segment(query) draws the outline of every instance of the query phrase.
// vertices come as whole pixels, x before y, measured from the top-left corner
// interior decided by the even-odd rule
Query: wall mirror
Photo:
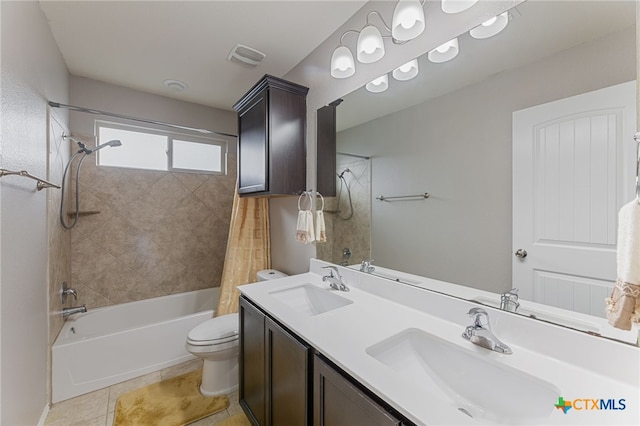
[[[510,10],[508,27],[494,37],[476,40],[467,33],[459,35],[459,55],[445,63],[430,63],[426,54],[418,58],[419,75],[408,81],[396,81],[389,72],[387,91],[372,94],[363,87],[344,96],[337,110],[336,198],[326,200],[325,212],[330,242],[317,248],[318,258],[351,266],[371,257],[379,272],[387,268],[475,289],[491,304],[512,287],[520,288],[522,299],[566,310],[587,321],[568,324],[591,332],[588,318],[604,318],[605,301],[615,278],[615,236],[617,210],[634,197],[635,162],[634,158],[636,53],[635,40],[635,1],[528,1]],[[585,106],[581,96],[617,86],[633,111],[612,106],[597,107],[600,117],[586,117],[577,112],[557,113],[555,119],[546,119],[547,145],[537,140],[521,154],[513,125],[529,126],[540,134],[540,122],[521,124],[521,115],[542,105],[563,105],[566,99]],[[538,245],[555,247],[574,246],[603,254],[600,258],[581,257],[571,271],[550,271],[544,266],[532,266],[539,255]],[[532,192],[547,222],[535,215],[532,234],[538,240],[525,247],[528,257],[515,257],[514,239],[522,227],[518,193]],[[545,176],[534,176],[533,190],[520,190],[521,183],[512,181],[521,169],[513,156],[528,156],[539,165],[544,158]],[[529,266],[529,282],[523,284],[513,276],[521,265]],[[418,197],[392,200],[388,198],[407,195]],[[561,253],[549,255],[563,263]],[[562,135],[560,142],[551,139],[555,133]],[[596,263],[604,273],[591,271]],[[562,324],[563,318],[545,318]],[[602,145],[599,135],[603,130],[606,136]],[[566,167],[569,156],[575,166]]]

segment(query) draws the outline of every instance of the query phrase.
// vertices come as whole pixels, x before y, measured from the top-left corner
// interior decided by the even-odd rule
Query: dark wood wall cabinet
[[[344,373],[335,368],[302,339],[280,324],[242,295],[240,299],[240,377],[239,392],[240,404],[248,418],[254,426],[344,426],[365,425],[369,426],[408,425],[413,424],[405,420]]]
[[[294,195],[306,190],[306,96],[309,88],[268,75],[266,75],[232,107],[238,112],[238,190],[240,195]]]
[[[332,197],[336,197],[336,147],[337,137],[336,133],[337,129],[337,113],[336,109],[343,100],[339,99],[317,110],[317,176],[317,189],[323,196]]]

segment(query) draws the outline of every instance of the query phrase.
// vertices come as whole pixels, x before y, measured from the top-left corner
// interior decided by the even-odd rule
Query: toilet
[[[193,328],[188,334],[185,347],[191,354],[204,359],[202,378],[200,389],[201,394],[205,396],[214,396],[231,393],[238,388],[239,323],[239,317],[237,313],[212,318]],[[288,275],[276,270],[270,269],[257,272],[257,280],[260,281],[281,278]]]

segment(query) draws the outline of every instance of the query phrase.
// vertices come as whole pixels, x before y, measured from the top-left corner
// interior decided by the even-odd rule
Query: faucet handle
[[[490,326],[488,314],[483,308],[475,307],[469,310],[467,314],[473,318],[473,327],[485,327],[481,320],[483,316],[486,318],[486,328],[490,329]]]
[[[341,277],[338,268],[335,266],[329,265],[331,266],[324,266],[323,269],[329,269],[329,272],[331,277],[335,277],[339,279],[341,279]],[[334,274],[335,271],[335,276]]]

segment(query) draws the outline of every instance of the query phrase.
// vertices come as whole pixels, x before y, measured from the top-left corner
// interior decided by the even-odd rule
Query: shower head
[[[343,178],[344,174],[347,172],[351,173],[351,170],[348,168],[345,169],[339,174],[338,175],[339,178]]]
[[[122,145],[121,141],[119,140],[111,140],[94,148],[89,150],[91,153],[99,150],[103,148],[108,146],[113,147],[117,147]]]

